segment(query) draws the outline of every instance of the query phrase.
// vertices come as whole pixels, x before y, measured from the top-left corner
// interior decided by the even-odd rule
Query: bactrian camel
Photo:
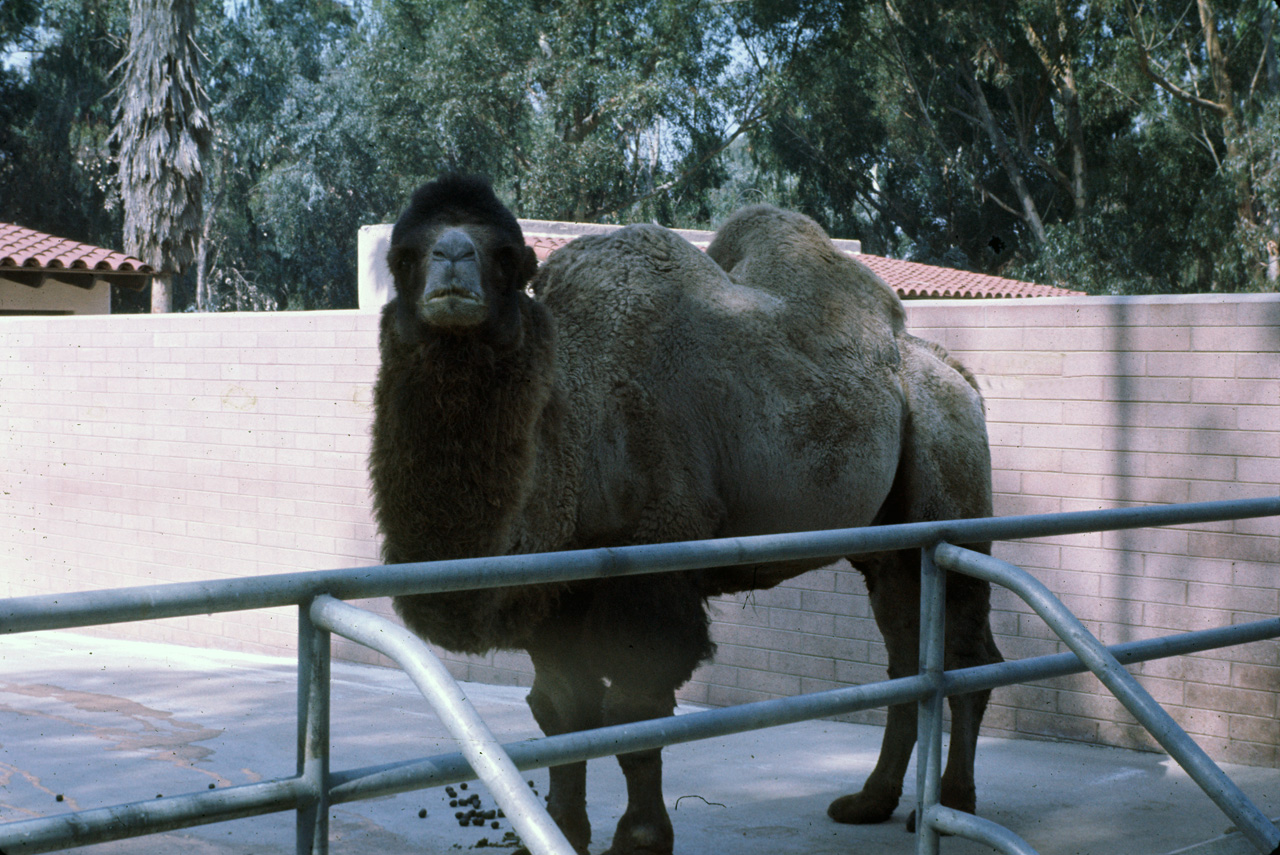
[[[397,293],[382,314],[370,473],[385,562],[399,563],[985,516],[991,511],[989,454],[981,400],[972,376],[941,348],[907,334],[901,301],[878,277],[836,249],[812,219],[768,206],[747,207],[725,222],[705,254],[668,229],[646,224],[577,239],[539,266],[517,223],[484,179],[448,175],[419,189],[394,227],[388,258]],[[820,564],[812,562],[395,598],[396,610],[415,634],[455,652],[527,649],[536,671],[528,703],[543,732],[554,734],[672,714],[675,692],[712,653],[706,597],[775,585]],[[891,678],[917,672],[918,553],[855,557],[887,648]],[[662,796],[660,750],[619,755],[629,798],[608,855],[672,852],[673,830]],[[841,823],[881,822],[894,813],[915,739],[914,706],[890,708],[880,759],[860,792],[835,798],[827,813]],[[989,625],[989,587],[963,576],[947,582],[947,668],[999,661]],[[987,694],[951,698],[952,740],[941,793],[944,805],[974,811],[974,751]],[[579,853],[589,851],[585,762],[551,769],[548,809]]]

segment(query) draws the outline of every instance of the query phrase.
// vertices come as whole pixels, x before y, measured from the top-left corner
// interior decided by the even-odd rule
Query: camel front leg
[[[527,701],[535,719],[547,736],[600,727],[602,702],[604,687],[600,679],[575,668],[573,661],[547,656],[540,651],[532,656],[535,666],[535,680]],[[586,762],[582,761],[549,768],[550,785],[547,796],[548,811],[579,855],[587,855],[592,832],[586,806]]]
[[[627,807],[617,826],[612,844],[604,855],[672,855],[674,832],[663,798],[661,748],[618,755],[618,760],[626,780],[628,801]],[[670,690],[656,695],[648,695],[629,692],[615,684],[605,693],[605,726],[672,715],[675,708],[674,692]]]

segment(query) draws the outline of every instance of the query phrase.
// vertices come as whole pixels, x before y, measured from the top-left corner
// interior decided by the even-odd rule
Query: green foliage
[[[198,42],[214,140],[205,164],[204,210],[195,270],[175,284],[175,306],[226,309],[334,308],[355,306],[356,236],[361,225],[392,220],[414,186],[446,169],[486,173],[520,217],[602,222],[654,221],[674,226],[710,227],[742,204],[766,201],[804,210],[838,236],[861,239],[867,251],[1046,282],[1098,293],[1176,293],[1275,288],[1280,269],[1279,14],[1271,0],[1193,0],[1178,6],[1119,0],[1070,5],[1063,0],[739,0],[289,0],[199,0]],[[106,245],[120,245],[122,220],[109,110],[128,31],[127,0],[9,0],[0,7],[0,51],[30,50],[31,62],[0,69],[0,218]]]
[[[114,158],[106,142],[111,127],[110,70],[120,59],[128,21],[120,4],[104,0],[51,0],[45,3],[21,2],[5,4],[0,15],[0,51],[21,50],[31,57],[29,65],[0,71],[0,219],[87,242],[108,245],[119,244],[120,217],[114,189]]]
[[[586,221],[655,218],[667,221],[706,213],[700,193],[716,181],[714,156],[722,146],[728,108],[724,76],[729,60],[728,30],[718,8],[706,0],[606,0],[560,3],[495,0],[461,3],[440,0],[379,4],[370,54],[364,68],[379,126],[380,160],[406,188],[443,169],[488,173],[522,216]]]
[[[388,185],[374,153],[377,128],[369,114],[353,54],[359,46],[359,22],[348,6],[333,0],[289,0],[248,6],[229,18],[211,8],[205,38],[210,58],[209,84],[216,133],[211,185],[206,274],[218,296],[217,308],[241,310],[355,307],[356,238],[360,225],[385,221],[399,202],[397,191]]]

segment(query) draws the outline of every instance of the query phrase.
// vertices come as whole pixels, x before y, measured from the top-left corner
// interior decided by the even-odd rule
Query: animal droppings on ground
[[[501,809],[493,808],[485,809],[481,794],[473,792],[460,796],[457,789],[468,789],[464,783],[457,788],[450,786],[444,788],[444,795],[451,808],[459,808],[453,815],[460,828],[474,828],[479,829],[487,827],[491,831],[500,831],[506,815]],[[470,848],[501,848],[516,849],[522,846],[519,836],[513,831],[506,831],[500,840],[485,836],[478,839]],[[427,812],[424,808],[418,816],[425,817]],[[534,788],[534,781],[528,781],[530,788]]]

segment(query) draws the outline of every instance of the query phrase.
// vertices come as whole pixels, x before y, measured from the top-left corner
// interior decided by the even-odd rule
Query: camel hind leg
[[[911,551],[864,560],[860,566],[867,581],[873,612],[888,649],[890,679],[918,674],[919,656],[919,552]],[[904,777],[917,739],[917,705],[909,703],[889,707],[879,760],[860,792],[838,798],[830,804],[827,814],[840,823],[879,823],[890,818],[901,798]],[[1002,661],[989,627],[989,588],[986,583],[952,574],[948,577],[946,601],[945,669],[957,669]],[[945,806],[974,813],[975,807],[974,764],[978,733],[989,695],[986,691],[948,698],[951,711],[951,741],[942,781],[941,800]]]
[[[876,522],[886,524],[989,516],[991,512],[990,461],[981,401],[970,374],[938,347],[910,338],[903,352],[909,417],[904,423],[903,454],[893,489]],[[865,575],[875,619],[887,645],[890,678],[914,675],[919,668],[919,552],[911,551],[850,559]],[[887,821],[900,799],[905,772],[916,740],[916,709],[914,703],[890,707],[879,761],[860,792],[834,800],[828,814],[839,822],[866,823]],[[949,573],[945,607],[945,668],[954,669],[1002,661],[989,625],[989,584],[967,577]],[[975,810],[974,763],[978,734],[989,691],[950,698],[952,736],[940,797],[946,806],[971,812]],[[988,551],[987,544],[969,547]]]

